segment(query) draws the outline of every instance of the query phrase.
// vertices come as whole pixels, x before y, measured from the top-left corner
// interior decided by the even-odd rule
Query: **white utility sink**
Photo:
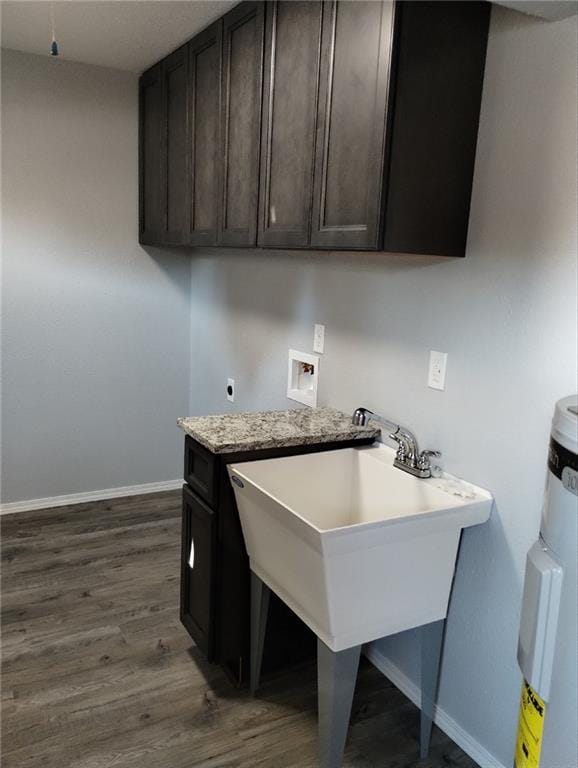
[[[252,571],[290,606],[330,649],[337,652],[397,632],[446,618],[461,529],[488,521],[493,499],[488,492],[450,476],[420,480],[392,466],[395,452],[381,443],[371,446],[234,464],[229,467]]]

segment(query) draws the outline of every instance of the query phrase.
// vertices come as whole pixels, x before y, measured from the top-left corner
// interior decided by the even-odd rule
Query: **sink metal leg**
[[[359,664],[361,645],[343,651],[333,652],[318,638],[317,642],[318,666],[318,707],[320,768],[340,768],[342,760],[349,723],[352,703]]]
[[[250,692],[254,696],[259,685],[264,645],[270,594],[270,589],[262,580],[251,571],[251,615],[250,638]]]
[[[428,756],[432,727],[435,703],[436,702],[445,625],[445,619],[421,626],[421,712],[420,735],[420,756],[423,760]]]

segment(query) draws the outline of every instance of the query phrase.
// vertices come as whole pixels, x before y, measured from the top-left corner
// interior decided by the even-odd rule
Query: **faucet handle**
[[[431,465],[430,458],[440,458],[442,454],[440,451],[434,450],[422,450],[419,455],[417,465],[419,469],[427,470],[431,469]]]
[[[406,452],[406,442],[404,438],[399,435],[397,431],[390,434],[389,438],[396,442],[398,445],[398,447],[396,455],[396,459],[401,462],[405,461],[407,453]]]

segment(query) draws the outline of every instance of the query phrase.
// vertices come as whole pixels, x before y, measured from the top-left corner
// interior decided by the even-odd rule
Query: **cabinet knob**
[[[195,553],[194,542],[193,538],[191,538],[190,551],[188,562],[189,567],[192,569],[194,568]]]

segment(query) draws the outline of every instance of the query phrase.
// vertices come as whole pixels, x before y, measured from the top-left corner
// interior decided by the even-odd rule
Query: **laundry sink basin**
[[[394,451],[381,443],[371,446],[234,464],[229,469],[251,566],[256,575],[288,604],[333,652],[445,618],[462,528],[486,522],[491,512],[492,498],[488,492],[445,474],[442,478],[418,479],[393,466]]]

